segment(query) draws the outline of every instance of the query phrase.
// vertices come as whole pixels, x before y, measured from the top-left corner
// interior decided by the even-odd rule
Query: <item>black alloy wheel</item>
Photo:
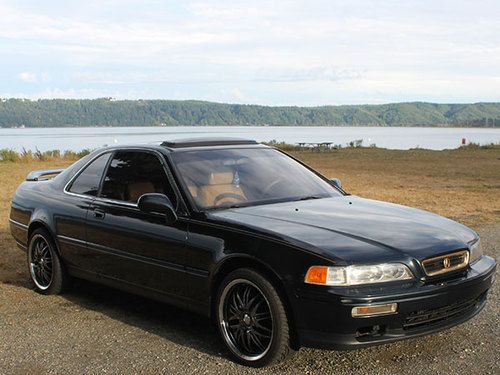
[[[57,253],[56,248],[51,236],[45,229],[39,228],[31,234],[28,247],[28,264],[31,278],[37,291],[43,294],[58,294],[68,286],[69,282],[69,278],[63,266]]]
[[[219,291],[217,310],[217,317],[222,338],[230,351],[237,361],[248,366],[259,367],[280,362],[293,352],[290,346],[289,325],[283,302],[273,285],[263,276],[255,271],[248,269],[241,269],[233,272],[224,280]]]
[[[49,288],[53,278],[53,257],[46,239],[42,235],[38,234],[33,236],[30,248],[30,260],[29,258],[30,273],[33,281],[38,289],[42,290],[46,290]]]

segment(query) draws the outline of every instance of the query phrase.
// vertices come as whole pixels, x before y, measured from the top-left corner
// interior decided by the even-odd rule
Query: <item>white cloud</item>
[[[333,66],[312,66],[310,67],[305,67],[297,69],[290,69],[286,68],[282,69],[264,69],[258,72],[257,71],[256,81],[284,82],[317,81],[337,81],[361,78],[363,74],[361,70],[346,68],[341,68]]]
[[[35,74],[31,72],[23,72],[18,74],[19,79],[27,83],[34,83],[38,81],[36,74]]]
[[[181,92],[183,97],[216,100],[251,100],[269,103],[320,104],[357,100],[375,102],[382,100],[398,101],[420,96],[436,98],[437,91],[443,100],[450,97],[499,99],[498,67],[500,63],[500,25],[496,16],[500,11],[500,3],[488,0],[477,3],[455,0],[418,1],[410,0],[404,2],[359,0],[349,2],[337,0],[225,1],[221,0],[189,1],[123,1],[116,0],[75,2],[63,7],[57,1],[45,4],[28,0],[21,3],[4,0],[0,2],[0,53],[12,66],[11,78],[46,87],[42,95],[77,95],[81,93],[108,92],[110,86],[121,96],[134,95],[138,92],[153,92],[158,96]],[[181,91],[174,85],[191,84]],[[235,87],[240,88],[245,95],[237,94]],[[48,82],[62,91],[50,89]],[[10,92],[20,91],[15,87],[9,87]]]
[[[59,98],[66,99],[101,98],[105,97],[124,98],[118,92],[109,90],[83,89],[77,89],[71,88],[67,89],[55,88],[48,88],[40,91],[30,92],[0,92],[0,98],[21,98],[33,100],[40,99],[55,99]]]

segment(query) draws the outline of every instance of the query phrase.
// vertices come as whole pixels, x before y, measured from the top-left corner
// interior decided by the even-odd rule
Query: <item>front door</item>
[[[92,272],[99,260],[95,257],[89,257],[86,241],[86,221],[89,207],[97,195],[99,190],[101,180],[111,154],[110,151],[97,156],[84,168],[74,177],[63,193],[65,195],[61,200],[61,208],[58,213],[54,215],[56,226],[57,238],[60,251],[66,265],[70,270],[75,272],[80,271]]]
[[[175,206],[178,202],[166,174],[166,166],[161,156],[152,152],[134,150],[126,151],[115,151],[104,177],[99,195],[92,203],[87,216],[87,245],[90,252],[98,256],[100,261],[95,271],[107,277],[152,290],[159,291],[172,296],[186,296],[184,264],[187,225],[180,221],[167,225],[164,215],[145,213],[138,209],[137,202],[140,196],[146,193],[159,193],[167,195]]]

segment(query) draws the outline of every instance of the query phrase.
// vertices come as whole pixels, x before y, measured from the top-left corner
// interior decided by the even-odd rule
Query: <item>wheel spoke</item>
[[[228,317],[227,321],[230,322],[228,321],[232,321],[236,320],[239,321],[239,316],[237,314],[233,314],[229,316]]]
[[[250,308],[249,307],[249,303],[251,290],[250,286],[246,286],[246,287],[243,293],[242,299],[243,303],[243,307],[246,309]]]
[[[38,269],[39,269],[39,277],[42,282],[43,285],[46,280],[45,279],[45,275],[43,270],[40,266]]]
[[[254,303],[260,296],[258,293],[257,295],[256,295],[249,300],[247,304],[247,308],[250,312],[251,311],[253,310],[252,306]]]
[[[258,322],[254,322],[256,323],[254,325],[256,329],[259,329],[265,332],[272,332],[272,330],[271,329],[264,326]]]
[[[251,332],[250,335],[250,336],[252,340],[257,346],[261,351],[265,350],[265,346],[262,343],[262,342],[258,336],[253,333],[255,332]]]
[[[255,314],[259,308],[265,301],[264,299],[259,299],[254,306],[251,311],[252,314]]]
[[[41,273],[41,277],[43,281],[48,282],[49,280],[49,278],[47,273],[45,269],[41,268],[40,267]]]
[[[238,330],[236,331],[237,337],[237,341],[241,344],[239,345],[245,346],[244,334],[243,330]]]
[[[239,310],[236,305],[235,307],[236,302],[234,301],[232,301],[230,307],[229,305],[229,310],[232,315],[237,315],[239,314]]]
[[[243,340],[245,348],[247,352],[251,353],[253,352],[251,348],[250,333],[249,331],[246,331],[243,337],[245,339]]]
[[[241,296],[240,296],[239,292],[235,292],[235,294],[238,306],[239,309],[243,309],[244,307],[244,303]]]
[[[48,250],[47,246],[40,246],[40,252],[41,258],[43,258],[47,257],[47,254]]]
[[[259,312],[254,314],[254,318],[257,322],[261,322],[259,321],[270,319],[270,313],[269,311],[265,311],[263,312]]]
[[[255,331],[253,331],[255,335],[261,337],[265,339],[267,339],[271,338],[271,332],[273,331],[269,330],[269,334],[262,333],[260,332],[256,329],[253,330]]]
[[[40,267],[36,265],[33,265],[33,269],[34,271],[35,277],[40,278],[41,276],[40,271]]]
[[[40,257],[40,244],[38,241],[34,247],[33,254],[33,260],[37,261]]]

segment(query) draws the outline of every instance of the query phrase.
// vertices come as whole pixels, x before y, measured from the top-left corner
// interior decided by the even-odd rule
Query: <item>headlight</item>
[[[306,283],[334,286],[346,286],[386,282],[411,279],[414,277],[411,271],[404,264],[398,263],[384,263],[375,265],[354,265],[341,267],[313,266],[309,268],[305,278]]]
[[[483,249],[481,243],[482,242],[478,239],[476,242],[469,246],[470,256],[469,264],[470,263],[472,263],[478,259],[483,255]]]

